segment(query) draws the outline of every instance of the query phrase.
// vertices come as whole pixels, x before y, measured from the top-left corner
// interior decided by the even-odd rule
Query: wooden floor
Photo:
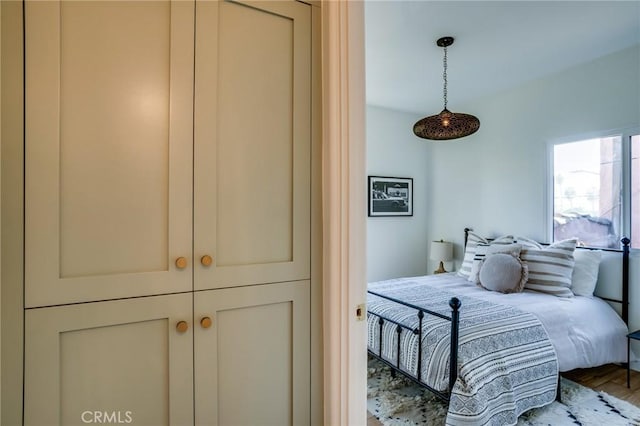
[[[631,371],[631,387],[627,389],[626,374],[626,369],[617,365],[608,364],[604,366],[588,369],[579,369],[566,373],[562,373],[563,377],[567,378],[575,382],[598,391],[603,391],[618,398],[629,402],[640,407],[640,372],[635,371]]]
[[[568,373],[562,373],[563,377],[598,391],[603,391],[620,399],[625,400],[637,406],[640,406],[640,372],[631,371],[631,389],[627,388],[626,377],[626,369],[616,365],[609,365],[588,369],[580,369],[572,371]],[[367,413],[367,426],[381,426],[381,423],[369,413]]]

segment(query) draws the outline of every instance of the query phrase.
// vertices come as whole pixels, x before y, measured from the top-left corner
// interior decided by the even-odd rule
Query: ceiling
[[[446,1],[365,0],[366,103],[424,115],[437,114],[443,107],[442,91],[443,49],[435,45],[435,40],[446,35],[455,37],[455,42],[448,50],[448,103],[451,110],[461,112],[456,106],[484,96],[499,92],[640,43],[640,1]]]

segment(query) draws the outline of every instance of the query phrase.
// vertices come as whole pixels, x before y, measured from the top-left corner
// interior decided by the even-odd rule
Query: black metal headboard
[[[599,296],[598,297],[606,301],[621,304],[621,316],[625,324],[628,324],[629,314],[629,264],[630,244],[631,240],[625,236],[621,240],[622,249],[597,248],[587,247],[580,247],[580,249],[597,250],[612,252],[622,252],[622,300],[618,300]],[[468,233],[473,229],[466,227],[468,228],[464,228],[464,247],[466,248],[468,237]]]

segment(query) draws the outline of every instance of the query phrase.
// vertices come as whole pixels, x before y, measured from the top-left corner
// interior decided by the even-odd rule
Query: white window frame
[[[591,139],[613,137],[620,136],[622,143],[622,179],[621,192],[622,214],[620,234],[621,237],[630,237],[631,231],[631,136],[640,135],[640,126],[632,126],[617,129],[584,133],[550,140],[547,143],[547,180],[545,190],[545,222],[546,226],[545,235],[547,235],[548,241],[553,242],[554,195],[554,146],[563,144],[583,141]]]

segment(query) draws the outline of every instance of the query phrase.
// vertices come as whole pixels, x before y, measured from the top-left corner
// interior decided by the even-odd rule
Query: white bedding
[[[507,304],[532,313],[539,319],[545,328],[556,351],[560,371],[568,371],[577,368],[587,368],[605,364],[626,362],[626,342],[627,326],[612,308],[605,302],[600,299],[577,296],[570,298],[563,298],[527,290],[516,294],[505,294],[484,290],[454,273],[409,278],[413,281],[422,281],[443,286],[443,288],[455,294],[473,297],[496,303]]]

